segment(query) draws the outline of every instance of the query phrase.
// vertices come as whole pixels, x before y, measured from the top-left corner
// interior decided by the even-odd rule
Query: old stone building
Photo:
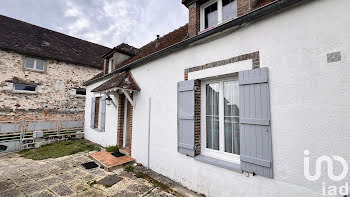
[[[0,121],[18,120],[55,119],[83,119],[85,100],[85,90],[82,85],[84,81],[99,74],[102,70],[103,66],[103,60],[101,56],[110,50],[109,48],[72,37],[17,20],[0,15]]]

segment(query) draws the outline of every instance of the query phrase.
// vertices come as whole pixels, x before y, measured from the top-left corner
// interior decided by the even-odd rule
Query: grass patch
[[[91,187],[96,184],[97,184],[96,180],[91,181],[87,182],[87,184]]]
[[[144,178],[144,176],[145,174],[139,171],[139,173],[138,171],[135,175],[135,177],[140,178]]]
[[[110,152],[114,153],[119,152],[119,150],[118,146],[110,146],[106,148],[107,153],[108,152]]]
[[[51,144],[45,145],[41,147],[36,149],[26,150],[19,152],[20,155],[27,159],[40,160],[51,158],[56,158],[74,154],[80,152],[97,150],[98,152],[100,149],[99,147],[86,140],[67,140],[69,141],[64,141],[56,142]]]

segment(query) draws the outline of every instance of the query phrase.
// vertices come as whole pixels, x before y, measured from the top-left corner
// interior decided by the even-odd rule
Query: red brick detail
[[[245,54],[227,59],[213,62],[202,65],[189,68],[185,69],[184,74],[184,79],[187,80],[188,80],[188,73],[211,68],[221,66],[228,64],[247,60],[252,59],[252,68],[259,68],[260,66],[260,58],[259,51],[251,53],[248,54]]]
[[[94,122],[94,128],[98,128],[99,117],[100,101],[100,97],[96,97],[95,103],[95,107]]]
[[[237,0],[237,9],[238,17],[243,15],[249,12],[250,10],[250,1],[252,0]]]
[[[195,2],[188,6],[189,12],[189,16],[188,33],[189,37],[193,37],[197,35],[200,30],[200,7],[198,3],[196,2]]]
[[[118,120],[117,137],[117,146],[121,148],[122,148],[123,144],[123,137],[124,119],[124,110],[125,96],[123,94],[119,94],[118,105]]]
[[[126,99],[125,95],[121,94],[119,94],[118,109],[118,123],[117,139],[117,143],[118,147],[127,152],[131,155],[132,139],[132,129],[133,111],[133,107],[130,103],[128,106],[129,113],[128,122],[127,122],[129,130],[127,131],[129,136],[129,140],[128,138],[126,142],[127,143],[129,148],[123,147],[123,143],[124,133],[123,134],[124,128],[124,113],[125,99]],[[133,96],[134,95],[130,94],[130,97],[133,98]]]
[[[195,80],[195,107],[194,112],[195,110],[194,123],[195,128],[194,131],[195,132],[194,134],[195,144],[194,142],[195,148],[195,155],[199,155],[201,151],[201,81],[199,80]]]

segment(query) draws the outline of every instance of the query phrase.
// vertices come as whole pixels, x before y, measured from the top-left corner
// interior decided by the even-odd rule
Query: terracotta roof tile
[[[139,51],[139,49],[128,44],[124,43],[121,44],[114,48],[118,51],[127,53],[131,55],[136,55]]]
[[[13,51],[24,54],[51,59],[59,60],[77,64],[85,65],[98,68],[103,68],[103,58],[100,57],[111,49],[109,48],[73,37],[57,32],[37,26],[11,18],[1,15],[0,16],[0,49]]]
[[[119,66],[119,68],[130,63],[138,60],[151,54],[166,48],[177,43],[182,41],[187,38],[188,26],[187,24],[183,26],[166,35],[155,40],[140,48],[138,53],[134,57],[130,58],[124,62]]]
[[[264,6],[277,0],[259,0],[255,6],[254,5],[254,9],[256,9]]]
[[[117,51],[118,52],[123,53],[130,56],[135,56],[139,51],[139,49],[130,45],[126,44],[127,43],[123,43],[115,47],[102,56],[102,58],[105,58],[109,56],[113,55],[113,53]]]
[[[114,88],[120,88],[124,89],[140,91],[140,88],[132,76],[132,74],[128,71],[124,71],[111,78],[111,79],[99,86],[92,90],[92,92],[99,92],[107,90]]]

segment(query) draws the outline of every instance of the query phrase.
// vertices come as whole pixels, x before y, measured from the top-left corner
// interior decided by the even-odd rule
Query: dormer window
[[[230,19],[237,18],[237,0],[222,0],[222,16],[223,22]]]
[[[200,26],[201,31],[210,28],[217,26],[219,24],[231,19],[237,18],[237,0],[211,0],[201,6],[200,11],[201,24]]]
[[[108,73],[111,73],[113,69],[113,58],[112,56],[109,60],[108,67]]]
[[[210,27],[215,27],[218,23],[218,7],[217,2],[215,2],[204,9],[205,15],[205,29],[209,28]]]

